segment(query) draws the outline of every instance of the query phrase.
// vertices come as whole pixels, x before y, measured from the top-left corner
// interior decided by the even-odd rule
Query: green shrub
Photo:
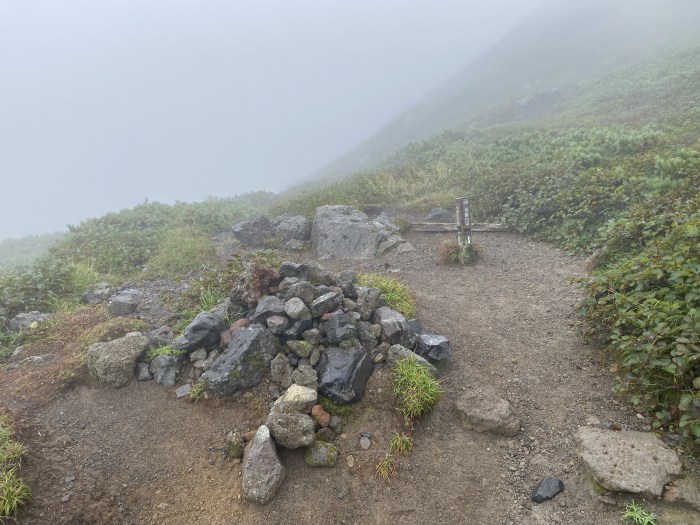
[[[422,416],[430,412],[438,404],[443,392],[441,385],[430,373],[427,368],[411,357],[404,357],[398,360],[393,370],[394,376],[394,395],[399,399],[400,409],[403,415],[405,424],[408,428],[412,427],[414,422]]]
[[[379,274],[360,274],[357,279],[358,285],[369,287],[374,287],[380,289],[387,305],[401,313],[409,319],[414,318],[416,314],[416,304],[410,289],[396,278],[386,276]]]
[[[169,345],[165,345],[157,348],[152,349],[146,352],[144,356],[144,362],[150,363],[158,356],[162,355],[166,355],[180,357],[184,356],[187,352],[184,350],[177,350],[173,348]]]
[[[223,270],[223,264],[218,257],[215,246],[210,235],[198,228],[186,226],[166,231],[156,251],[147,263],[146,277],[163,277],[175,280],[181,279],[186,275],[204,267],[217,271]]]
[[[0,524],[7,518],[15,518],[20,507],[28,502],[31,498],[31,490],[23,481],[19,474],[20,462],[27,452],[26,448],[14,439],[14,431],[4,416],[0,415]]]

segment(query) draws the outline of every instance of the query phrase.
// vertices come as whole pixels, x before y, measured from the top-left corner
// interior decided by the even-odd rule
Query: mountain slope
[[[700,3],[689,0],[673,0],[662,2],[651,0],[593,0],[574,4],[553,4],[517,26],[499,43],[459,74],[439,87],[419,104],[387,124],[374,135],[344,155],[317,171],[313,178],[332,178],[371,167],[399,148],[411,142],[422,139],[442,129],[467,121],[488,107],[512,98],[527,98],[541,91],[550,96],[566,98],[566,86],[602,76],[612,70],[629,64],[665,46],[676,45],[693,37],[700,20]]]

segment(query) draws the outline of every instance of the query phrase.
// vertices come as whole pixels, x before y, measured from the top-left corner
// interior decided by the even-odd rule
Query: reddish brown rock
[[[325,411],[323,407],[317,404],[313,407],[311,411],[311,415],[318,424],[323,428],[328,427],[331,417],[329,413]]]

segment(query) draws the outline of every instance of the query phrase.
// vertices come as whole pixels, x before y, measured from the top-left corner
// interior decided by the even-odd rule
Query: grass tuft
[[[390,476],[394,474],[396,470],[396,462],[394,458],[391,454],[386,454],[378,463],[375,468],[376,473],[378,477],[384,480],[388,480]]]
[[[144,360],[145,362],[150,363],[158,356],[163,355],[170,355],[178,357],[182,357],[187,352],[184,350],[178,350],[174,349],[171,345],[165,345],[160,347],[152,349],[145,353]]]
[[[411,437],[404,434],[400,434],[395,432],[389,442],[389,450],[397,455],[402,456],[410,454],[413,445],[413,441]]]
[[[191,390],[189,394],[189,399],[194,403],[196,403],[203,399],[207,385],[207,380],[203,380],[193,385]]]
[[[20,507],[31,499],[31,490],[20,477],[19,470],[21,459],[27,454],[27,449],[14,439],[14,431],[4,417],[0,414],[0,523],[5,523],[5,518],[15,518]]]
[[[622,519],[635,525],[658,525],[658,516],[652,512],[648,511],[642,506],[638,504],[633,500],[626,504],[625,510],[622,515]]]
[[[360,274],[358,277],[358,284],[362,286],[379,288],[388,306],[399,312],[409,319],[415,318],[416,314],[416,303],[412,293],[408,287],[397,279],[379,274]]]
[[[394,394],[400,399],[400,410],[403,414],[406,427],[411,428],[414,422],[423,415],[430,412],[438,403],[443,393],[442,387],[437,380],[429,373],[428,369],[411,357],[405,357],[397,361],[394,371]]]

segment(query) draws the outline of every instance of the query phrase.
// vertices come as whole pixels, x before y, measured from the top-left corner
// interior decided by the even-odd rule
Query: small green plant
[[[221,292],[211,285],[199,287],[199,303],[201,310],[205,310],[207,311],[212,310],[220,303],[223,298]]]
[[[416,302],[409,288],[404,284],[395,278],[377,274],[359,274],[357,281],[360,286],[374,287],[380,289],[387,305],[401,313],[409,319],[414,318],[416,314]]]
[[[31,499],[31,491],[21,478],[19,474],[19,468],[21,460],[27,453],[27,449],[14,439],[14,431],[4,417],[0,414],[0,523],[5,523],[5,518],[15,518],[19,508]]]
[[[412,428],[414,422],[423,415],[430,412],[437,404],[441,397],[443,392],[441,385],[430,373],[427,368],[419,363],[412,357],[403,357],[397,361],[394,371],[394,393],[400,400],[400,410],[403,414],[406,427]]]
[[[635,525],[658,525],[658,516],[655,514],[647,510],[642,506],[638,504],[633,500],[626,504],[625,510],[622,515],[622,519]]]
[[[204,395],[207,385],[207,381],[203,380],[193,385],[191,390],[189,394],[189,399],[194,403],[196,403],[202,399],[203,399]]]
[[[389,442],[389,450],[394,453],[400,456],[406,455],[410,454],[413,445],[413,441],[411,437],[404,434],[400,434],[395,432]]]
[[[178,357],[185,355],[185,350],[178,350],[174,349],[171,345],[167,345],[152,349],[147,352],[144,357],[144,361],[149,363],[153,361],[157,356],[164,355],[170,355]]]
[[[327,413],[343,418],[349,417],[352,413],[352,405],[346,405],[342,406],[336,404],[326,397],[324,396],[318,396],[318,402]]]
[[[391,454],[386,454],[378,463],[375,468],[377,476],[384,480],[388,480],[391,475],[395,473],[396,469],[396,462],[394,458]]]

